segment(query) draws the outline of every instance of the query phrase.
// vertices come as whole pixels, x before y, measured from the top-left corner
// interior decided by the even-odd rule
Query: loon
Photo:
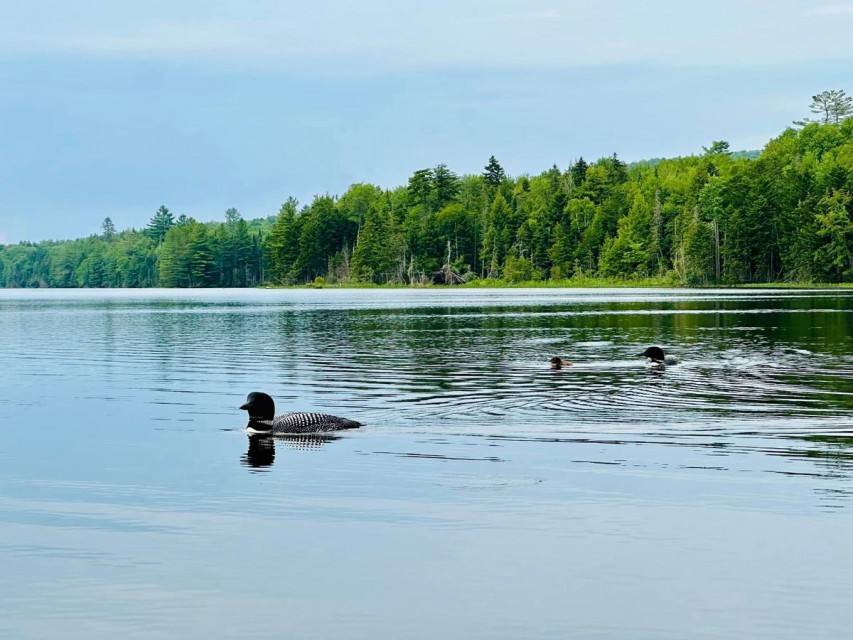
[[[549,361],[551,368],[556,370],[560,369],[564,366],[571,366],[572,364],[571,362],[562,358],[558,356],[554,356]]]
[[[662,369],[666,365],[675,365],[679,363],[679,359],[677,357],[670,355],[666,355],[660,347],[654,346],[647,348],[643,353],[637,354],[641,357],[646,357],[649,361],[649,367],[653,368]]]
[[[268,394],[260,392],[248,393],[247,400],[240,408],[249,412],[249,423],[246,429],[252,434],[264,435],[271,434],[290,434],[315,433],[354,428],[361,426],[359,422],[345,418],[319,413],[287,413],[276,416],[274,400]]]

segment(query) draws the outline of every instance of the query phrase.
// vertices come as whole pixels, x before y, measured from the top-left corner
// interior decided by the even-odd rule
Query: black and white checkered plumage
[[[249,411],[249,423],[246,430],[259,434],[294,434],[326,432],[360,427],[361,423],[353,420],[327,414],[310,412],[302,413],[288,413],[274,416],[275,408],[273,399],[267,394],[258,392],[248,394],[246,403],[239,408]]]
[[[313,433],[360,427],[360,423],[349,419],[321,413],[308,412],[306,413],[288,413],[276,416],[271,421],[263,420],[250,421],[249,427],[258,430],[266,430],[273,433],[290,434]]]

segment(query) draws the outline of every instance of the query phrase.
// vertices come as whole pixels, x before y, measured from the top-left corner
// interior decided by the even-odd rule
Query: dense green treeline
[[[8,287],[254,286],[260,283],[299,284],[321,278],[330,283],[360,282],[414,284],[431,282],[456,283],[483,277],[511,282],[597,277],[632,279],[656,277],[691,285],[790,281],[853,282],[853,118],[827,120],[784,131],[758,155],[729,153],[727,142],[714,142],[703,155],[626,165],[615,155],[588,164],[582,158],[563,171],[555,166],[539,175],[509,178],[493,157],[480,175],[458,176],[444,165],[415,171],[404,186],[388,190],[367,184],[352,185],[341,197],[318,196],[306,207],[289,198],[274,218],[247,222],[231,208],[222,223],[201,223],[160,208],[145,230],[116,233],[108,218],[100,235],[67,242],[26,243],[0,247],[0,285]]]
[[[102,234],[72,241],[31,243],[0,246],[0,284],[7,287],[169,287],[254,286],[262,281],[261,238],[263,231],[271,226],[271,221],[258,220],[248,224],[234,208],[225,213],[226,222],[202,224],[185,216],[174,217],[166,207],[161,207],[145,230],[116,232],[109,217],[104,221]]]

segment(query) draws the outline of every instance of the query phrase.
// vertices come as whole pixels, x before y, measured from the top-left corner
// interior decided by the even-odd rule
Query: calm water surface
[[[853,292],[625,290],[163,291],[0,291],[0,638],[399,638],[786,639],[850,637],[853,562]],[[365,421],[365,427],[336,439],[248,440],[240,405],[251,390],[267,390],[281,410],[321,410]],[[685,361],[653,374],[635,354],[658,343]],[[553,355],[568,356],[575,366],[551,372],[546,361]]]

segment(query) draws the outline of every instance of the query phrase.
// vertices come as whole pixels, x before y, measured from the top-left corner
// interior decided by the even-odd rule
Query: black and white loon
[[[664,351],[660,347],[655,346],[647,348],[643,353],[637,355],[641,357],[647,357],[650,368],[662,368],[666,365],[675,365],[679,363],[679,359],[675,356],[669,355],[665,355]]]
[[[253,434],[291,434],[316,433],[361,427],[359,422],[345,418],[319,413],[287,413],[276,416],[274,400],[268,394],[260,392],[253,392],[247,395],[247,401],[239,408],[249,412],[249,423],[246,430]]]

